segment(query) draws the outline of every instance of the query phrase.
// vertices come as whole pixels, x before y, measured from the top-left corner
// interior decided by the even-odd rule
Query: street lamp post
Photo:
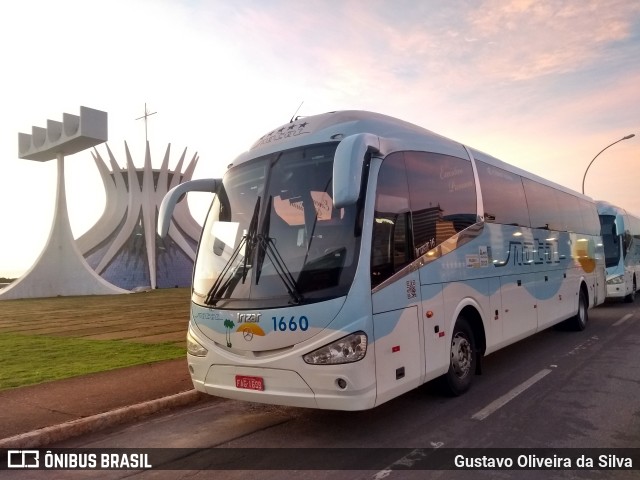
[[[592,159],[584,173],[582,184],[582,192],[584,195],[584,188],[586,176],[589,169],[598,156],[610,147],[624,140],[626,140],[634,137],[636,135],[634,134],[629,134],[605,147]]]

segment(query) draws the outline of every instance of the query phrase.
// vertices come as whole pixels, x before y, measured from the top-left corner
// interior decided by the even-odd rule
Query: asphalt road
[[[595,469],[532,471],[486,470],[476,471],[454,470],[438,471],[430,469],[439,452],[461,452],[466,457],[500,457],[503,448],[552,449],[548,451],[532,450],[528,453],[544,457],[562,456],[566,453],[591,455],[591,448],[640,448],[640,302],[633,304],[609,304],[590,310],[589,325],[583,333],[550,329],[487,357],[483,365],[483,375],[475,377],[472,389],[463,397],[447,398],[433,382],[368,412],[334,412],[270,406],[215,399],[208,403],[151,418],[139,423],[74,439],[52,447],[99,448],[174,448],[162,454],[162,462],[174,461],[193,469],[176,471],[156,469],[148,471],[46,472],[46,478],[129,478],[142,479],[179,478],[199,479],[292,478],[321,479],[404,479],[441,478],[445,479],[572,478],[640,479],[637,451],[633,471],[599,469],[597,456]],[[220,452],[206,450],[223,446],[230,465],[265,466],[269,468],[282,462],[287,470],[209,470],[211,464],[224,465]],[[340,465],[340,453],[343,449],[354,460],[350,470],[326,470]],[[264,454],[265,447],[282,449]],[[241,448],[251,448],[237,458]],[[313,448],[337,449],[319,451]]]

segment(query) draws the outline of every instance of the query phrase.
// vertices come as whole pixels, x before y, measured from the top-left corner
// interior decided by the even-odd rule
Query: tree
[[[231,333],[232,329],[236,326],[232,320],[226,319],[223,324],[226,330],[226,333],[227,347],[231,347],[232,346],[231,341]]]

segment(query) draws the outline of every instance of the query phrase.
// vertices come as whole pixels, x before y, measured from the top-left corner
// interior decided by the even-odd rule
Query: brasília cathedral
[[[168,190],[191,178],[198,160],[196,153],[183,171],[186,148],[183,152],[174,171],[169,169],[170,145],[168,145],[160,170],[152,168],[148,141],[146,147],[144,167],[139,169],[134,166],[128,146],[125,141],[126,168],[121,170],[107,144],[107,150],[111,167],[110,171],[98,151],[92,153],[101,174],[106,193],[106,208],[99,221],[76,241],[80,250],[90,266],[105,279],[118,286],[130,290],[181,287],[190,286],[194,258],[201,227],[191,215],[185,197],[177,206],[169,234],[164,240],[156,234],[157,214],[161,202]]]
[[[107,141],[107,113],[81,106],[79,116],[64,114],[62,123],[48,120],[46,129],[33,126],[31,135],[19,134],[19,158],[40,161],[57,160],[58,167],[55,212],[48,240],[42,252],[32,267],[21,277],[0,291],[0,299],[128,293],[132,291],[189,286],[197,244],[201,227],[192,216],[185,198],[177,204],[167,238],[162,239],[156,234],[157,214],[161,201],[168,190],[183,182],[191,179],[198,160],[196,153],[185,167],[186,148],[173,171],[169,169],[170,149],[169,144],[160,168],[153,168],[147,140],[143,169],[135,167],[128,147],[125,141],[126,168],[120,168],[108,144],[106,148],[110,169],[95,146]],[[64,174],[64,156],[77,153],[88,148],[93,148],[92,155],[101,176],[106,196],[105,208],[98,222],[77,240],[72,235],[67,211]]]

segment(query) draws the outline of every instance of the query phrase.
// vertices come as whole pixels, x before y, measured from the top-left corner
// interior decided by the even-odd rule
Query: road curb
[[[192,390],[133,405],[59,424],[43,428],[0,440],[0,448],[37,448],[102,429],[117,425],[164,410],[180,407],[196,403],[207,396],[195,390]]]

